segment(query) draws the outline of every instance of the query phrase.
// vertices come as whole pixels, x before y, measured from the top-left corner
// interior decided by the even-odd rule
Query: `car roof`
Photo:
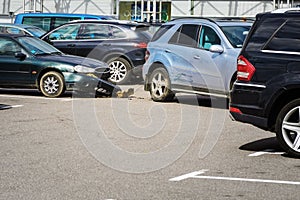
[[[137,22],[133,21],[121,20],[98,20],[89,19],[85,20],[75,20],[68,22],[62,25],[68,24],[81,23],[91,23],[108,24],[122,25],[135,26],[150,26],[149,23]]]
[[[16,16],[30,16],[32,17],[37,16],[42,17],[40,16],[47,17],[66,17],[70,16],[75,17],[91,17],[106,18],[110,19],[111,18],[110,16],[100,15],[87,14],[73,13],[21,13]]]
[[[32,25],[20,24],[5,23],[0,23],[0,26],[13,27],[19,28],[17,27],[24,28],[39,28],[37,27]]]

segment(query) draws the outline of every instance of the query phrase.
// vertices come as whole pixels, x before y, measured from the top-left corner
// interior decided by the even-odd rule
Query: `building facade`
[[[219,0],[211,0],[207,1],[201,0],[125,0],[22,0],[0,0],[0,14],[1,18],[11,18],[18,13],[29,12],[48,12],[71,13],[83,13],[105,15],[112,15],[118,18],[149,20],[154,18],[154,20],[158,21],[164,18],[168,20],[171,18],[175,17],[191,15],[200,16],[218,17],[227,16],[252,17],[261,12],[265,12],[284,7],[293,7],[300,4],[300,0],[231,0],[227,1]]]

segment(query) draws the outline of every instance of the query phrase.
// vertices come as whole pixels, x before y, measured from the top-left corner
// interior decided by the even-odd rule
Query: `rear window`
[[[151,42],[152,41],[156,41],[157,40],[169,30],[173,25],[164,25],[160,27],[156,32],[152,38]]]
[[[266,19],[261,22],[262,21],[257,21],[253,24],[253,28],[256,28],[251,36],[249,36],[249,40],[247,45],[246,48],[247,51],[256,51],[259,49],[263,49],[264,46],[267,42],[281,25],[287,20],[283,18],[266,18]]]
[[[294,20],[294,19],[288,21],[276,31],[275,35],[270,40],[264,49],[269,50],[281,51],[298,52],[300,51],[300,33],[299,35],[300,29],[300,20]]]

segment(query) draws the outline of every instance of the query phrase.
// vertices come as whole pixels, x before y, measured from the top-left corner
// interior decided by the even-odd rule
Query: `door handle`
[[[111,44],[103,44],[103,46],[111,46]]]
[[[171,53],[171,51],[169,49],[165,49],[166,54],[167,53]]]
[[[73,44],[69,44],[66,46],[71,47],[75,47],[77,45]]]
[[[197,55],[196,54],[193,58],[198,60],[202,58],[201,57]]]

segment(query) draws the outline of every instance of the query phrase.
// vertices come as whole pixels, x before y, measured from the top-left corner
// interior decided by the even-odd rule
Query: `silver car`
[[[154,101],[164,101],[171,100],[177,92],[183,92],[201,94],[222,97],[228,97],[229,91],[236,78],[236,66],[237,58],[243,44],[245,38],[253,22],[248,22],[241,20],[214,20],[206,18],[185,18],[175,20],[164,24],[156,33],[148,45],[146,55],[147,60],[143,67],[143,77],[145,81],[145,90],[150,92],[151,96]]]

